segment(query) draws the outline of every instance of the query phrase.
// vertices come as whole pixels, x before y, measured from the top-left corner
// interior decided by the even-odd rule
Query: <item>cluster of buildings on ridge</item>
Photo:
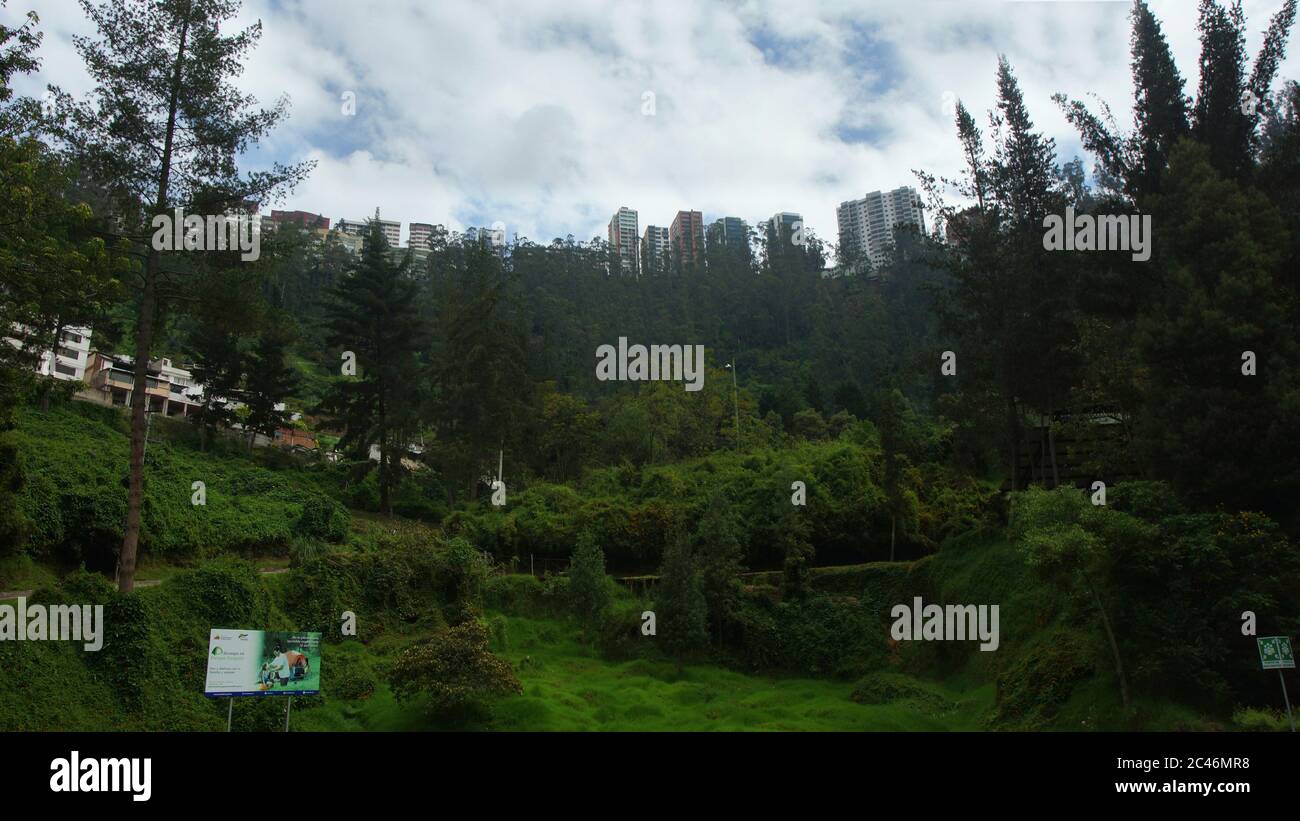
[[[638,211],[620,206],[608,223],[608,242],[618,257],[622,274],[658,273],[674,263],[680,268],[701,262],[706,247],[727,247],[747,251],[751,243],[749,227],[745,220],[732,216],[721,217],[706,225],[700,211],[679,210],[669,226],[647,225],[643,233],[638,231]],[[887,261],[899,228],[907,227],[925,233],[924,215],[919,196],[912,187],[901,187],[887,192],[873,192],[860,199],[845,201],[837,207],[840,265],[849,266],[866,261],[877,267]],[[769,241],[787,245],[800,243],[804,228],[802,215],[791,212],[781,212],[758,224],[758,233]]]
[[[606,233],[622,274],[635,275],[665,271],[673,264],[683,267],[702,262],[706,248],[725,247],[747,251],[753,243],[748,223],[739,217],[724,216],[706,224],[701,211],[679,210],[668,226],[648,225],[641,231],[638,211],[622,206],[611,216]],[[925,233],[925,220],[920,198],[914,188],[905,186],[889,191],[874,191],[859,199],[844,201],[837,208],[840,266],[846,267],[868,261],[877,268],[887,260],[900,227]],[[348,251],[359,253],[369,222],[361,220],[339,219],[332,226],[329,218],[306,211],[273,211],[260,219],[262,231],[274,230],[281,225],[291,224],[324,237],[332,234]],[[804,226],[800,213],[780,212],[758,224],[759,235],[785,244],[798,243]],[[406,247],[419,259],[431,249],[435,237],[448,233],[445,226],[419,222],[410,222]],[[503,227],[470,228],[465,236],[499,249],[508,245]],[[402,222],[380,219],[377,212],[375,220],[394,249],[401,247]]]

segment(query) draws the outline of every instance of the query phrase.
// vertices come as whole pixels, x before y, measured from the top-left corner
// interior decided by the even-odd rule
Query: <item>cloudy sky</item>
[[[356,219],[374,213],[405,222],[434,222],[456,229],[503,222],[509,234],[544,241],[571,233],[580,240],[603,235],[610,216],[622,204],[640,211],[640,226],[668,224],[678,209],[702,210],[707,221],[730,214],[753,223],[778,211],[799,211],[814,233],[834,241],[836,204],[874,190],[916,184],[913,168],[954,175],[959,162],[950,116],[956,97],[982,115],[994,103],[996,55],[1009,56],[1038,126],[1056,139],[1061,161],[1082,153],[1077,138],[1049,97],[1059,91],[1078,98],[1094,92],[1110,102],[1126,127],[1130,101],[1127,2],[1003,2],[912,0],[660,0],[656,2],[439,0],[245,0],[241,23],[261,20],[265,32],[239,83],[265,103],[288,94],[292,116],[245,161],[249,167],[312,158],[319,162],[312,176],[278,206]],[[20,91],[38,97],[47,82],[79,94],[91,88],[70,39],[90,29],[73,0],[10,0],[0,20],[35,9],[45,32],[42,72],[17,84]],[[1193,0],[1153,1],[1192,92],[1198,51]],[[1280,0],[1247,0],[1251,55]],[[1300,80],[1300,58],[1292,55],[1279,76]],[[343,114],[346,94],[355,94],[355,115]]]

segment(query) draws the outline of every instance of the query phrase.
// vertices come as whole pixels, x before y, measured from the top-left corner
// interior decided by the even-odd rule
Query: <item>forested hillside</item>
[[[102,603],[109,624],[102,653],[53,642],[0,642],[0,729],[220,730],[224,707],[202,697],[205,637],[215,625],[323,632],[323,693],[303,702],[300,729],[706,729],[1280,729],[1275,682],[1259,675],[1254,636],[1300,632],[1300,83],[1276,76],[1297,9],[1283,2],[1252,59],[1239,5],[1200,3],[1201,63],[1186,80],[1147,4],[1132,7],[1132,129],[1113,122],[1124,101],[1029,100],[1007,57],[988,65],[995,107],[980,115],[956,102],[951,147],[965,169],[955,181],[914,169],[927,198],[928,231],[902,233],[883,262],[852,259],[813,234],[765,226],[745,242],[629,276],[607,241],[516,237],[503,246],[441,231],[424,251],[392,247],[376,218],[354,254],[340,237],[279,226],[250,261],[233,249],[164,251],[147,240],[151,223],[178,208],[227,214],[286,194],[312,170],[309,162],[241,172],[240,156],[289,113],[286,105],[211,94],[237,77],[261,29],[231,33],[237,3],[160,4],[146,21],[113,4],[87,5],[96,34],[76,43],[99,92],[83,99],[53,91],[47,105],[12,97],[9,80],[39,67],[38,20],[0,32],[0,325],[17,335],[0,349],[0,587],[8,598]],[[84,384],[38,373],[69,327],[85,326],[132,370],[129,406],[85,402]],[[703,346],[703,380],[601,378],[601,348],[620,345]],[[1054,250],[1043,228],[1064,213],[1150,229],[1143,249]],[[148,411],[151,361],[185,362],[206,392],[185,420]],[[991,637],[910,635],[926,603],[1000,617]],[[1077,130],[1088,159],[1063,157],[1035,122],[1054,102]],[[237,727],[267,729],[279,720],[266,700],[236,707]],[[279,448],[276,436],[293,425],[314,435],[315,447]],[[141,67],[130,43],[149,43],[151,82],[126,82]],[[169,57],[194,27],[193,55]],[[350,612],[362,631],[340,631]]]

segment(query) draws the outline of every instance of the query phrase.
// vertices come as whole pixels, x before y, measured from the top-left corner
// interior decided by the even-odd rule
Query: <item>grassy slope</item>
[[[194,431],[182,420],[156,420],[146,456],[148,472],[141,561],[161,559],[176,561],[229,552],[248,554],[282,554],[292,539],[305,502],[331,492],[330,480],[320,471],[299,468],[271,469],[260,464],[276,454],[261,454],[254,460],[241,453],[202,453],[191,447]],[[18,415],[18,428],[3,434],[17,444],[27,482],[19,497],[19,507],[34,525],[30,552],[47,561],[73,566],[82,561],[101,569],[111,566],[125,516],[125,495],[122,490],[129,455],[122,411],[75,402],[43,412],[24,408]],[[25,569],[13,563],[0,564],[0,590],[23,586]],[[192,505],[193,481],[206,484],[206,505]]]
[[[1119,701],[1094,624],[1069,622],[1060,611],[1060,595],[1035,583],[1012,546],[1001,540],[958,539],[933,557],[914,563],[879,563],[821,573],[813,585],[833,595],[858,597],[887,623],[888,606],[920,594],[930,603],[1000,604],[1002,645],[998,653],[980,653],[970,644],[913,642],[898,646],[889,666],[952,706],[937,710],[918,702],[864,705],[849,701],[852,683],[745,675],[708,664],[678,666],[656,660],[604,661],[575,641],[576,630],[563,622],[506,615],[508,644],[498,649],[515,664],[526,693],[498,702],[491,727],[505,729],[969,729],[992,726],[1114,729]],[[150,615],[150,636],[140,672],[142,708],[127,707],[110,671],[68,644],[0,643],[0,729],[223,729],[226,707],[201,696],[203,653],[209,626],[233,618],[224,593],[208,601],[190,571],[179,571],[154,558],[145,567],[164,584],[138,592]],[[302,470],[268,470],[243,455],[200,454],[184,444],[184,428],[171,433],[172,445],[159,427],[157,444],[150,444],[150,495],[155,525],[172,534],[163,544],[188,559],[236,546],[253,555],[287,543],[304,499],[320,491],[320,478]],[[65,509],[87,498],[115,496],[126,440],[116,411],[74,405],[43,413],[24,410],[16,436],[31,476]],[[299,729],[419,729],[435,727],[416,704],[398,705],[382,683],[382,664],[418,635],[390,633],[366,645],[353,642],[326,645],[324,698],[294,708]],[[238,623],[283,630],[298,626],[281,605],[289,574],[247,582],[263,592],[241,606]],[[49,586],[56,578],[49,565],[21,558],[0,561],[0,589]],[[380,683],[369,698],[345,699],[331,695],[331,675],[351,665],[368,668]],[[1171,705],[1140,703],[1137,724],[1149,728],[1207,726],[1202,719]],[[278,705],[269,700],[242,700],[236,709],[236,729],[272,726]],[[352,527],[363,539],[424,528],[408,522],[358,515]],[[189,506],[189,481],[198,476],[208,482],[208,508]],[[1062,687],[1049,678],[1062,658],[1082,671]],[[121,522],[115,511],[91,507],[109,522]],[[182,662],[165,661],[178,651]]]
[[[612,661],[600,658],[574,638],[572,626],[551,620],[507,617],[507,647],[498,649],[515,667],[525,694],[495,701],[491,720],[462,725],[472,729],[527,731],[882,730],[978,730],[992,702],[991,685],[961,693],[936,684],[928,687],[955,706],[938,711],[912,701],[881,705],[861,705],[849,700],[852,684],[821,680],[746,675],[709,664],[678,665],[665,660]],[[427,716],[422,703],[398,704],[383,684],[365,701],[327,700],[321,707],[302,712],[296,724],[301,730],[377,730],[388,731],[438,729],[444,726]],[[333,657],[345,656],[354,661],[386,652],[354,643],[331,648]]]

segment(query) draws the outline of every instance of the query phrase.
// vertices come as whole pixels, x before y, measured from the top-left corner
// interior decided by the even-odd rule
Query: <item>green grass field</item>
[[[881,705],[858,704],[849,699],[854,686],[848,682],[748,675],[709,664],[678,664],[660,660],[609,661],[574,640],[572,627],[556,621],[506,617],[506,646],[496,649],[512,662],[525,693],[493,701],[490,716],[457,728],[521,731],[810,731],[877,730],[979,730],[992,707],[993,685],[983,685],[964,691],[918,681],[917,686],[932,693],[949,706],[937,709],[916,699]],[[297,730],[371,730],[390,731],[444,729],[446,725],[429,717],[424,702],[398,703],[383,683],[364,701],[326,700],[321,706],[302,711],[294,725]],[[331,655],[354,661],[375,652],[355,642],[331,648]],[[328,656],[323,663],[325,678],[330,676]]]

